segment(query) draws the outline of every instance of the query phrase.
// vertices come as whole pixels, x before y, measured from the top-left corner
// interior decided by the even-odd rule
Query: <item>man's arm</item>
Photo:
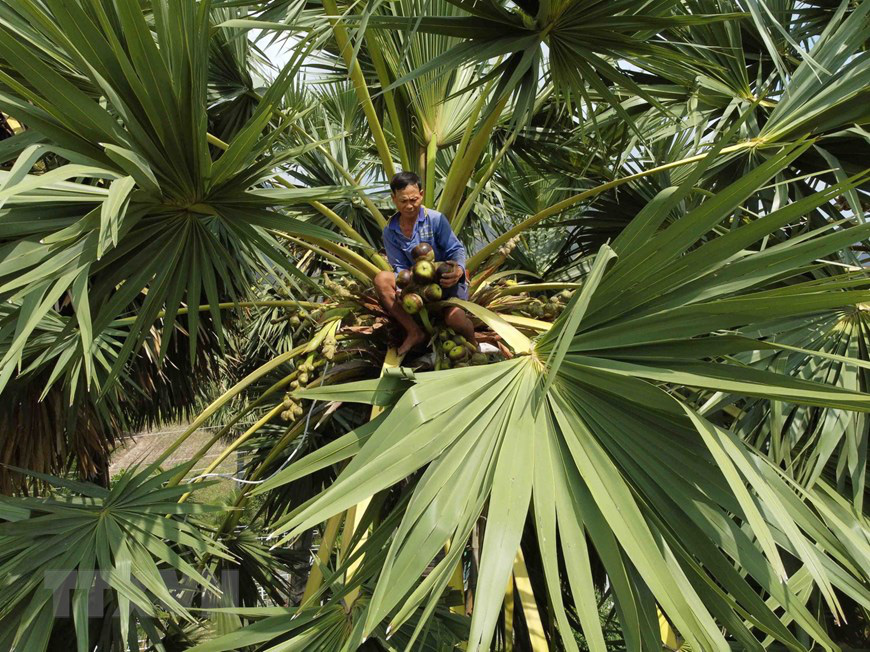
[[[466,265],[466,251],[464,246],[459,240],[452,230],[446,217],[442,215],[438,219],[434,229],[437,248],[444,255],[446,260],[452,260],[458,263],[464,274]]]
[[[383,230],[383,238],[384,246],[387,256],[388,261],[396,273],[409,268],[406,263],[406,258],[403,251],[393,239],[393,235],[388,227]]]

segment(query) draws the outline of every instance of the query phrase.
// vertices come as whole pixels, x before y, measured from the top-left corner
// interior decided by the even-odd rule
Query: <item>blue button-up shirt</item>
[[[395,213],[383,231],[384,245],[388,260],[396,272],[411,268],[414,263],[412,252],[414,247],[422,242],[426,242],[433,247],[436,261],[454,260],[465,270],[466,262],[466,250],[452,230],[446,217],[439,212],[421,206],[418,218],[410,238],[405,237],[400,227],[399,214]]]

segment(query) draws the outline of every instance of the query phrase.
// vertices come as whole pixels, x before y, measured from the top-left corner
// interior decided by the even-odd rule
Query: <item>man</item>
[[[414,318],[403,310],[396,298],[395,274],[413,266],[414,260],[411,252],[416,245],[426,242],[433,247],[436,261],[454,260],[457,264],[454,273],[440,278],[444,298],[456,297],[467,300],[468,292],[465,277],[466,250],[453,232],[445,215],[422,206],[423,190],[420,178],[414,172],[400,172],[394,176],[390,183],[392,200],[397,210],[383,231],[384,248],[394,272],[383,271],[377,274],[374,280],[375,291],[382,305],[402,326],[406,335],[397,352],[402,356],[415,346],[425,341],[426,334]],[[449,306],[443,313],[444,322],[472,343],[476,344],[473,325],[463,310],[456,306]]]

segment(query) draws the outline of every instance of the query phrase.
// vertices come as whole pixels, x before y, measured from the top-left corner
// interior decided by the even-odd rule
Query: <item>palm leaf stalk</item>
[[[513,238],[523,233],[546,219],[562,212],[581,202],[639,178],[666,171],[681,166],[699,162],[705,158],[706,154],[698,154],[675,162],[671,162],[611,181],[599,185],[595,187],[576,194],[529,217],[491,241],[483,247],[468,260],[469,270],[474,271],[492,254],[500,247],[506,244]],[[756,147],[758,143],[747,142],[721,148],[721,153],[735,152]]]
[[[337,19],[333,21],[333,34],[342,56],[346,62],[353,85],[367,119],[369,127],[387,177],[392,177],[395,173],[392,156],[379,119],[373,105],[364,76],[351,46],[346,27]],[[336,3],[332,0],[326,0],[323,5],[327,15],[340,16]]]
[[[371,251],[369,254],[376,265],[383,269],[387,269],[386,263],[380,255],[372,251],[368,242],[349,224],[327,206],[317,201],[310,201],[309,204],[328,219],[346,235]],[[321,153],[340,171],[345,180],[356,186],[356,182],[350,173],[319,142],[310,144],[316,146]],[[365,193],[361,191],[360,196],[379,225],[383,227],[387,224],[381,213]],[[291,129],[310,140],[297,124],[293,124],[292,119],[279,109],[273,107],[273,113],[283,117],[291,123]],[[229,145],[211,134],[206,134],[209,143],[223,150],[228,149]],[[275,176],[273,181],[284,187],[292,189],[296,187],[288,181],[280,176]],[[259,103],[263,101],[262,95],[253,94]]]

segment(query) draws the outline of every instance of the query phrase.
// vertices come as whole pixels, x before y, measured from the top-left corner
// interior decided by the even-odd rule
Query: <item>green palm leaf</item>
[[[120,630],[113,634],[110,626],[101,644],[125,643],[138,622],[150,635],[159,628],[158,607],[190,621],[193,617],[180,600],[186,599],[183,593],[171,593],[161,573],[171,572],[189,592],[197,586],[216,595],[220,591],[194,566],[204,555],[228,557],[222,545],[210,539],[193,523],[186,522],[186,516],[218,511],[219,507],[188,503],[180,505],[175,501],[192,486],[165,488],[164,484],[178,469],[157,473],[153,467],[130,470],[110,489],[32,473],[28,475],[53,487],[52,495],[41,498],[1,498],[5,522],[0,524],[3,551],[0,560],[3,580],[0,620],[5,641],[12,649],[47,650],[56,608],[67,606],[73,620],[79,650],[89,650],[91,619],[98,618],[112,622],[114,609],[120,609]],[[111,591],[111,601],[104,613],[91,613],[88,605],[94,591],[102,589],[97,578]]]
[[[533,495],[571,496],[557,505],[556,520],[565,556],[578,552],[567,541],[578,526],[588,534],[610,577],[628,578],[614,589],[628,639],[652,645],[642,626],[631,631],[633,592],[645,586],[688,642],[700,649],[727,649],[716,622],[750,648],[758,649],[752,626],[791,646],[800,645],[740,573],[748,573],[816,641],[829,646],[829,638],[782,581],[788,578],[779,550],[798,557],[836,615],[840,608],[832,587],[853,591],[862,581],[867,552],[838,543],[836,526],[813,517],[805,502],[794,501],[787,478],[725,429],[702,418],[679,398],[685,388],[721,389],[732,394],[865,411],[870,410],[870,396],[723,362],[716,332],[767,320],[771,315],[798,316],[832,305],[846,306],[866,294],[866,279],[813,281],[781,287],[768,253],[743,249],[776,227],[777,218],[750,223],[685,253],[767,177],[800,153],[796,151],[776,157],[656,235],[639,241],[597,280],[601,264],[552,329],[538,339],[533,354],[484,368],[418,374],[379,427],[353,446],[342,447],[338,458],[354,456],[333,485],[286,517],[276,531],[288,539],[428,465],[405,508],[367,614],[367,632],[404,600],[405,608],[391,621],[394,628],[414,604],[435,602],[446,584],[455,555],[442,559],[432,581],[413,591],[417,576],[443,546],[465,541],[486,505],[487,523],[469,649],[487,649]],[[823,228],[817,238],[779,246],[797,267],[843,245]],[[614,244],[616,252],[666,215],[685,187],[652,203]],[[371,381],[355,390],[327,387],[302,394],[309,398],[373,401],[383,381]],[[592,591],[581,557],[568,575],[576,601]],[[742,533],[735,518],[747,523],[756,544],[744,533],[725,546],[709,526]],[[794,220],[828,197],[822,192],[806,203],[781,208]],[[688,544],[680,538],[680,524],[689,520],[705,531]],[[707,572],[726,585],[730,599],[700,580]],[[552,519],[533,511],[540,532],[552,532]],[[298,473],[294,464],[270,481],[272,488]],[[654,272],[659,282],[639,285],[637,276]],[[633,363],[625,347],[650,356]],[[821,499],[809,491],[802,500],[812,505]],[[754,614],[749,627],[739,618],[742,613]],[[619,556],[605,554],[618,541]]]
[[[63,147],[57,151],[72,162],[42,175],[24,174],[47,149],[35,146],[24,150],[3,180],[5,263],[0,280],[0,295],[12,303],[19,327],[0,364],[0,386],[4,385],[22,362],[21,353],[36,324],[64,292],[72,291],[80,331],[88,383],[93,365],[90,340],[135,305],[138,314],[107,382],[117,377],[130,354],[139,348],[160,311],[166,312],[167,344],[181,302],[199,305],[201,295],[214,307],[224,298],[244,296],[254,273],[247,261],[265,256],[301,279],[305,279],[285,258],[275,238],[275,232],[334,238],[331,232],[283,215],[281,208],[345,195],[344,191],[328,188],[290,190],[261,187],[275,167],[300,152],[269,153],[275,137],[262,133],[294,69],[290,66],[276,81],[223,153],[213,160],[207,144],[206,88],[208,20],[207,3],[157,3],[154,7],[154,32],[138,9],[118,6],[109,21],[102,8],[94,13],[82,3],[49,2],[45,8],[22,8],[21,15],[53,43],[106,98],[104,106],[46,63],[28,56],[20,35],[6,25],[0,57],[27,78],[23,83],[3,73],[7,89],[0,98],[0,106]],[[14,227],[35,203],[48,210],[64,207],[64,219],[33,223],[26,231]],[[199,319],[194,311],[187,320],[190,331],[197,332]],[[210,313],[222,337],[220,312],[215,308]],[[198,338],[191,338],[192,355]],[[12,255],[26,249],[26,256]]]
[[[465,1],[323,4],[294,0],[155,0],[145,3],[92,0],[0,0],[0,462],[2,489],[25,494],[0,500],[0,649],[138,649],[141,637],[154,649],[356,650],[537,649],[790,649],[857,647],[868,607],[868,531],[862,514],[868,431],[866,153],[867,4],[841,0]],[[398,164],[421,174],[426,205],[444,213],[469,252],[470,298],[432,306],[434,363],[410,355],[401,369],[387,350],[401,333],[377,302],[370,279],[388,265],[377,252],[390,209],[386,183]],[[157,455],[167,460],[203,428],[213,429],[180,469],[127,471],[106,489],[38,472],[68,473],[109,485],[109,450],[129,431],[191,417],[180,438]],[[454,369],[441,353],[441,305],[463,307],[477,327],[477,337],[501,350]],[[189,496],[234,455],[236,488],[207,526]],[[243,573],[238,597],[224,592],[218,610],[190,599],[216,570]],[[71,617],[55,619],[50,579],[71,583]],[[101,574],[108,584],[106,609],[88,613],[88,590]],[[193,464],[208,459],[203,475],[180,487]]]

